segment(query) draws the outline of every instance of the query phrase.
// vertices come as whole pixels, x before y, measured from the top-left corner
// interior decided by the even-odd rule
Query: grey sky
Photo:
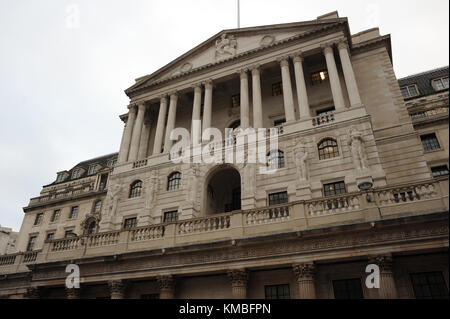
[[[237,24],[236,0],[166,0],[162,1],[144,0],[121,1],[103,0],[57,0],[0,0],[0,98],[2,109],[0,132],[1,165],[0,170],[0,224],[19,230],[23,215],[22,207],[27,205],[30,198],[38,196],[42,186],[54,181],[57,171],[69,169],[82,160],[118,151],[123,127],[118,115],[126,112],[127,98],[123,91],[133,83],[135,78],[151,73],[223,29],[235,28]],[[352,34],[379,25],[381,34],[392,34],[394,66],[398,78],[448,64],[449,0],[408,1],[400,0],[379,1],[341,0],[304,1],[294,0],[241,0],[241,27],[311,20],[325,13],[338,10],[341,17],[348,17]]]

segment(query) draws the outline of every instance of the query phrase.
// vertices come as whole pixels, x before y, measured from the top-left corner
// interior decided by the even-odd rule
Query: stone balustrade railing
[[[314,127],[326,124],[332,123],[335,121],[335,117],[334,113],[326,113],[313,118],[312,117],[312,122]]]
[[[301,231],[334,225],[348,224],[353,220],[369,220],[375,222],[384,218],[391,218],[397,214],[402,215],[426,213],[434,211],[449,211],[449,179],[443,178],[416,183],[382,187],[363,192],[350,193],[332,197],[293,202],[281,205],[191,219],[101,233],[91,235],[46,241],[42,250],[8,255],[0,256],[0,274],[27,270],[27,264],[66,260],[87,256],[115,255],[121,253],[152,249],[158,249],[195,243],[207,243],[213,240],[230,240],[284,232]]]
[[[142,160],[140,160],[133,163],[133,169],[139,168],[147,166],[148,162],[148,160],[146,159]]]

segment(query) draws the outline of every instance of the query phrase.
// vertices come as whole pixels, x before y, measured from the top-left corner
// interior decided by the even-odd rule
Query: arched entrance
[[[239,171],[229,165],[223,165],[214,169],[209,175],[205,183],[205,192],[204,211],[206,215],[208,215],[229,212],[241,209],[241,179]]]

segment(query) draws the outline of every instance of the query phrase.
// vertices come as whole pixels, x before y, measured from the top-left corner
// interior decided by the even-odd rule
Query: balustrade
[[[178,222],[177,227],[178,231],[177,231],[179,235],[187,234],[207,232],[226,229],[230,228],[231,220],[230,215],[224,215],[220,216],[216,216],[207,218],[191,220],[186,221]]]

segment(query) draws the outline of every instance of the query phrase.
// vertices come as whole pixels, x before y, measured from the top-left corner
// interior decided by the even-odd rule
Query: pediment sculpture
[[[231,57],[235,55],[237,50],[237,41],[233,35],[222,34],[221,38],[217,40],[215,44],[216,48],[216,59],[226,58]]]

